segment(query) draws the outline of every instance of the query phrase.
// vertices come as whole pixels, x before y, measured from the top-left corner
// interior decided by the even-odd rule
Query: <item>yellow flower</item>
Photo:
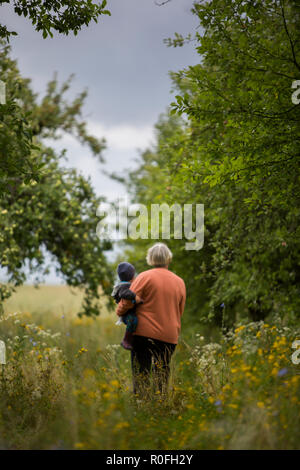
[[[86,348],[82,347],[78,352],[80,354],[84,353],[88,351]]]
[[[85,369],[83,373],[85,378],[86,378],[90,377],[95,376],[95,371],[92,369]]]
[[[265,407],[264,403],[260,401],[258,403],[257,401],[257,406],[262,409]]]
[[[244,329],[245,329],[245,326],[243,325],[235,329],[235,333],[237,334],[238,333]]]
[[[75,443],[74,447],[77,449],[83,449],[84,447],[84,443],[78,442],[79,443]]]
[[[110,381],[110,384],[114,387],[119,387],[119,385],[120,385],[118,380],[114,380]]]
[[[195,408],[196,407],[192,404],[187,404],[186,407],[187,409],[194,410]]]
[[[130,427],[129,423],[125,421],[126,422],[123,422],[117,423],[114,429],[114,431],[116,431]]]
[[[245,372],[250,370],[250,367],[245,364],[244,363],[241,367],[241,370]]]
[[[228,404],[228,407],[235,409],[239,408],[238,407],[238,405],[236,404],[231,403],[233,404]]]
[[[300,376],[294,375],[296,376],[293,376],[290,380],[291,384],[296,385],[297,385],[298,381],[300,380]]]

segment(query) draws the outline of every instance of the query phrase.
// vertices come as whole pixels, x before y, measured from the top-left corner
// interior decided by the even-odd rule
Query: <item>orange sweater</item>
[[[170,343],[177,344],[181,326],[181,319],[184,309],[186,297],[186,291],[184,281],[166,268],[159,267],[151,269],[140,273],[132,283],[130,289],[138,296],[142,298],[143,304],[137,305],[138,326],[134,334],[164,341]],[[119,303],[116,312],[120,316],[125,314],[132,306],[132,302],[127,300],[122,299]]]

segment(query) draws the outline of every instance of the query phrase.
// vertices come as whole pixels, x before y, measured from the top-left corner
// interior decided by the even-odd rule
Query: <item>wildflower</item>
[[[194,405],[190,403],[191,404],[187,404],[186,407],[188,410],[195,410],[195,406]]]
[[[78,352],[80,354],[84,353],[88,351],[86,348],[82,347]]]
[[[226,391],[230,389],[230,385],[228,384],[227,384],[223,386],[223,391]]]
[[[117,423],[114,429],[116,431],[126,428],[128,428],[130,426],[128,422],[124,421],[124,422]]]
[[[86,378],[95,376],[95,371],[92,369],[88,369],[90,368],[86,369],[83,372],[84,377]]]
[[[218,400],[214,402],[215,407],[216,406],[218,406],[222,405],[222,401],[220,400]]]
[[[280,377],[281,377],[287,374],[288,373],[288,369],[286,368],[282,368],[282,369],[278,371],[277,376]]]
[[[220,307],[222,308],[226,307],[225,306],[224,302],[220,304]]]
[[[238,407],[238,405],[233,403],[229,404],[228,403],[228,407],[229,407],[233,409],[237,409]]]
[[[241,325],[241,326],[235,329],[235,332],[236,334],[245,329],[245,325]]]
[[[83,449],[84,447],[84,443],[78,442],[79,443],[75,443],[74,447],[77,449]]]
[[[262,409],[265,407],[264,403],[260,401],[258,403],[257,401],[257,406]]]
[[[119,383],[118,380],[114,380],[110,381],[110,383],[112,386],[113,387],[119,387]]]
[[[295,377],[294,375],[291,379],[291,383],[294,385],[297,385],[298,381],[300,378],[300,377],[295,375]]]

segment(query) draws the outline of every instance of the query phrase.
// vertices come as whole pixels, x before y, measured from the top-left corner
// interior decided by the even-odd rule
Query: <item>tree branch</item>
[[[294,46],[294,44],[292,40],[287,27],[285,15],[283,5],[281,1],[281,8],[283,21],[285,30],[289,40],[291,47],[293,58],[293,62],[299,71],[300,71],[300,66],[297,61]]]
[[[172,1],[170,0],[165,0],[160,3],[156,1],[155,0],[155,5],[160,6],[162,6]]]

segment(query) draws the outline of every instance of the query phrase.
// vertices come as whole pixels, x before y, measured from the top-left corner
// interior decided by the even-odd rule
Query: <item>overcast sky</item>
[[[101,165],[91,155],[88,149],[79,145],[76,140],[68,135],[54,145],[58,148],[66,148],[70,165],[75,166],[86,175],[90,175],[94,186],[99,195],[105,195],[110,201],[125,193],[123,186],[103,175],[102,168],[109,172],[114,171],[124,172],[135,165],[134,160],[138,155],[138,149],[146,149],[153,137],[153,127],[160,113],[164,111],[173,99],[171,92],[171,82],[168,73],[200,62],[192,43],[181,48],[169,48],[163,42],[164,38],[173,37],[175,32],[185,35],[195,31],[198,24],[195,16],[190,12],[193,0],[174,0],[161,7],[157,7],[154,0],[108,0],[108,7],[113,15],[100,17],[98,23],[91,23],[75,36],[62,36],[55,33],[53,38],[42,39],[41,34],[35,31],[30,21],[15,14],[11,5],[0,6],[1,23],[20,34],[11,40],[13,58],[17,59],[22,76],[31,78],[33,90],[43,96],[47,83],[57,70],[59,82],[64,81],[74,72],[75,76],[70,97],[74,96],[84,89],[88,88],[88,96],[84,108],[84,117],[88,124],[88,128],[98,137],[105,137],[107,141],[107,149],[104,153],[106,163]]]

